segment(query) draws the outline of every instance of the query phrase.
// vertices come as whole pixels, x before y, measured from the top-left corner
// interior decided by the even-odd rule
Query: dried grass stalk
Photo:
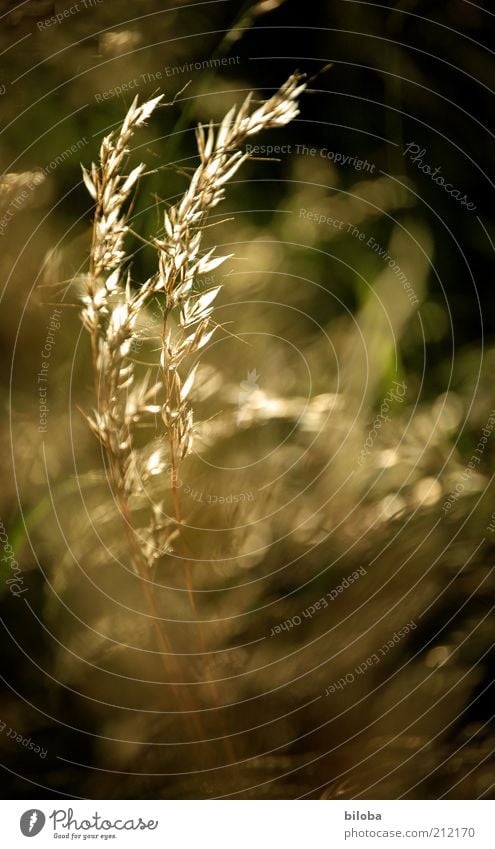
[[[150,566],[168,550],[182,523],[176,483],[179,465],[191,450],[193,438],[193,414],[190,398],[197,370],[186,368],[187,359],[201,352],[215,331],[211,318],[219,286],[198,294],[195,290],[195,280],[219,267],[229,257],[201,248],[208,215],[224,197],[224,186],[249,156],[240,149],[246,139],[265,129],[285,126],[298,114],[297,97],[306,88],[301,76],[294,73],[273,96],[254,109],[251,93],[239,109],[233,107],[225,116],[219,127],[198,125],[196,136],[200,161],[181,200],[164,214],[164,233],[153,241],[157,254],[157,272],[137,288],[131,286],[125,247],[130,199],[145,168],[144,163],[125,174],[130,140],[163,100],[161,95],[141,104],[135,98],[119,131],[106,136],[101,143],[99,164],[83,170],[83,179],[95,205],[90,263],[84,284],[82,322],[90,335],[97,405],[88,422],[104,448],[112,490],[125,524],[133,568],[142,579],[149,609],[153,617],[162,651],[170,655],[170,645],[161,622],[150,580]],[[152,385],[149,373],[142,378],[137,377],[130,353],[140,317],[157,294],[164,300],[160,358],[160,380]],[[141,492],[147,475],[162,473],[169,466],[175,517],[167,517],[165,501],[153,505],[147,527],[137,527],[131,504]],[[164,443],[138,450],[133,437],[136,427],[159,412],[164,424]],[[184,560],[188,588],[193,599],[188,563]]]

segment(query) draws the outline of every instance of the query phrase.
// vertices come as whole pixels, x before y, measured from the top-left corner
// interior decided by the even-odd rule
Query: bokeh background
[[[3,2],[0,7],[1,215],[2,477],[0,491],[1,598],[3,689],[0,698],[2,793],[13,798],[488,798],[493,796],[493,601],[494,331],[492,288],[494,150],[490,5],[462,0],[381,4],[351,0],[175,3],[151,1]],[[184,537],[192,559],[198,617],[191,615],[178,555],[161,558],[151,576],[174,650],[163,668],[96,443],[80,413],[93,405],[89,347],[79,322],[80,275],[87,267],[92,211],[79,166],[96,159],[101,137],[119,124],[136,93],[143,100],[162,90],[168,102],[136,139],[133,157],[149,166],[132,213],[132,274],[136,286],[153,270],[154,256],[146,242],[160,230],[163,207],[179,198],[195,160],[194,128],[198,121],[217,121],[252,89],[258,98],[269,96],[297,68],[310,78],[298,120],[253,142],[284,147],[277,155],[260,151],[232,181],[209,240],[235,257],[197,287],[224,284],[216,316],[224,328],[206,349],[194,401],[198,426],[195,450],[181,469],[180,495],[187,522]],[[134,350],[137,365],[156,362],[156,311],[150,308]],[[39,375],[49,334],[48,414],[40,420]],[[149,482],[151,497],[168,489],[165,478]]]

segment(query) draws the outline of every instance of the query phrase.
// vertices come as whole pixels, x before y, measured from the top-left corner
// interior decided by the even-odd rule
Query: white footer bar
[[[393,849],[439,848],[492,849],[495,845],[493,834],[495,803],[491,801],[389,801],[349,802],[337,800],[307,801],[200,801],[149,800],[44,801],[1,801],[2,846],[43,848],[72,845],[114,846],[118,849],[156,847],[175,849],[304,849],[365,849],[369,847],[389,847]]]

